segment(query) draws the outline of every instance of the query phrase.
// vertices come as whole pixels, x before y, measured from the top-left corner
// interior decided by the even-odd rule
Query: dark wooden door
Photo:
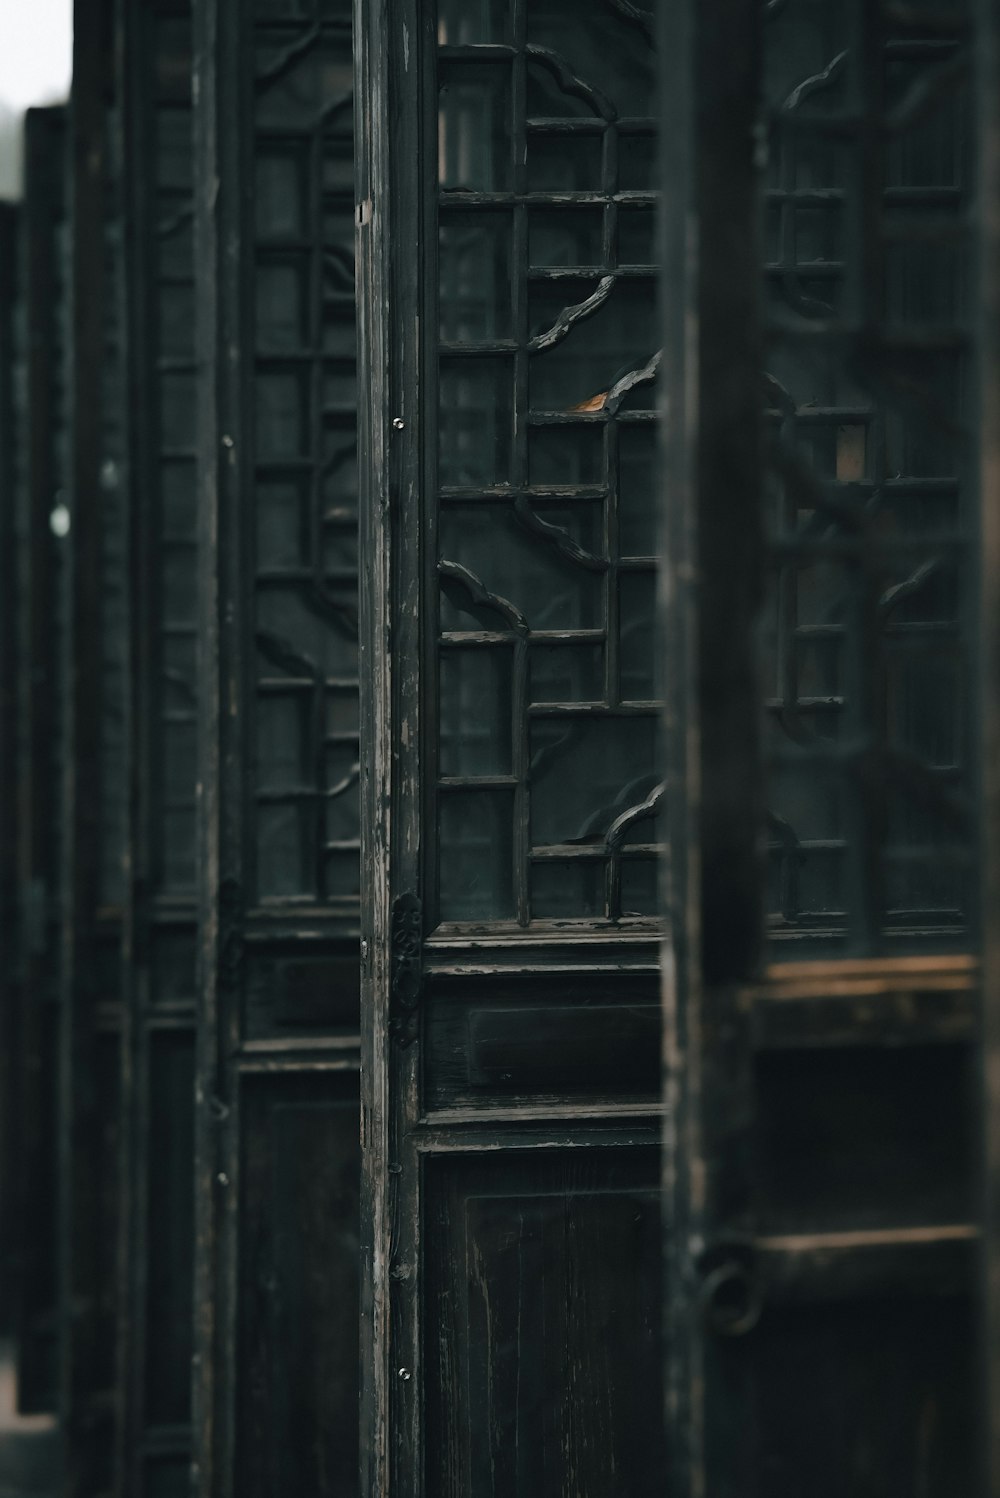
[[[200,938],[196,1127],[195,1459],[198,1491],[206,1495],[350,1494],[357,1490],[359,928],[357,602],[352,24],[349,6],[338,0],[292,6],[273,0],[251,7],[196,0],[196,261],[199,337],[199,584],[202,700],[198,757]]]
[[[69,264],[68,368],[69,472],[65,496],[55,496],[51,523],[64,559],[62,606],[66,632],[62,682],[64,722],[59,787],[65,814],[58,849],[60,876],[59,1174],[57,1232],[60,1294],[60,1415],[68,1453],[65,1492],[84,1498],[109,1492],[112,1480],[115,1395],[121,999],[121,941],[125,844],[124,717],[127,655],[126,598],[127,495],[124,477],[120,210],[117,159],[118,106],[112,7],[103,0],[77,0],[74,13],[74,79],[68,118],[69,207],[67,233]]]
[[[64,553],[51,521],[55,497],[68,491],[68,353],[67,148],[64,109],[29,110],[25,123],[26,210],[21,222],[23,404],[21,408],[25,448],[17,495],[20,520],[18,650],[28,667],[19,679],[18,801],[19,982],[21,1094],[18,1211],[19,1398],[23,1412],[54,1411],[57,1400],[57,1145],[58,969],[60,898],[60,839],[64,819],[60,790],[64,748],[66,616],[58,600],[64,599]]]
[[[666,1343],[671,1491],[680,1494],[965,1494],[981,1491],[977,1457],[984,1405],[977,1338],[980,1228],[976,971],[979,942],[976,801],[982,771],[974,694],[981,629],[975,561],[983,505],[974,411],[976,333],[972,53],[983,39],[963,6],[939,15],[881,5],[674,6],[667,20],[664,175],[666,232],[668,680],[679,690],[669,737],[673,954],[665,974],[665,1143]]]
[[[19,1071],[18,1042],[19,1023],[17,925],[18,884],[17,853],[18,820],[17,787],[17,611],[21,587],[18,570],[17,468],[23,436],[18,423],[16,386],[19,377],[17,327],[20,274],[18,251],[18,211],[15,205],[4,205],[0,212],[0,971],[0,1202],[16,1203]],[[16,1330],[16,1301],[13,1292],[17,1270],[17,1226],[14,1211],[7,1210],[0,1225],[0,1276],[5,1287],[0,1297],[0,1333],[10,1339]]]
[[[116,60],[120,79],[124,286],[131,577],[128,617],[130,669],[127,722],[128,850],[122,953],[125,1022],[121,1075],[121,1269],[118,1299],[119,1396],[115,1491],[130,1498],[187,1493],[191,1452],[191,1360],[193,1349],[194,1096],[196,907],[195,847],[196,623],[195,380],[191,9],[183,0],[130,1],[116,7]]]
[[[368,1495],[651,1494],[662,1490],[658,1240],[658,704],[653,653],[655,384],[654,128],[656,69],[649,18],[629,5],[519,0],[510,5],[380,4],[358,6],[359,175],[362,533],[362,828],[366,908],[363,935],[362,1490]]]

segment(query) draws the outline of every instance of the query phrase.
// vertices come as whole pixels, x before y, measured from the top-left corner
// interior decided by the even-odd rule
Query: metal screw
[[[405,423],[404,418],[396,416],[393,420],[392,425],[394,429],[398,431],[404,429]]]
[[[224,1172],[220,1172],[217,1176],[217,1182],[224,1187],[228,1186],[229,1182],[229,1176]]]
[[[412,1371],[405,1367],[401,1367],[398,1371],[398,1377],[404,1382],[412,1380]]]

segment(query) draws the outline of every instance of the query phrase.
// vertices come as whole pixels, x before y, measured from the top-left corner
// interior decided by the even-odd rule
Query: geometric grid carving
[[[359,890],[359,763],[357,657],[357,509],[355,385],[353,122],[351,12],[346,0],[310,0],[293,10],[281,0],[268,0],[256,9],[254,104],[255,236],[254,407],[254,626],[257,669],[254,799],[257,898],[264,900],[304,900],[356,906]]]
[[[864,4],[778,2],[770,4],[764,39],[771,133],[765,207],[769,339],[765,396],[770,430],[771,589],[766,619],[771,926],[777,932],[817,936],[860,954],[919,938],[942,942],[967,924],[973,840],[969,815],[970,545],[974,497],[961,419],[971,394],[963,299],[969,271],[966,231],[972,186],[966,137],[962,5],[939,15],[930,28],[922,10]]]
[[[655,316],[655,63],[648,15],[618,0],[525,0],[469,7],[450,0],[439,6],[437,271],[428,298],[427,323],[440,329],[437,359],[424,371],[429,391],[437,388],[438,433],[433,528],[438,584],[437,687],[437,917],[439,921],[617,920],[657,914],[658,706],[654,669],[656,372],[660,358]]]
[[[190,57],[190,18],[181,11],[156,8],[150,17],[149,43],[158,59],[149,114],[154,229],[151,247],[151,314],[144,331],[149,343],[149,417],[155,454],[157,491],[151,498],[151,547],[154,593],[152,632],[154,699],[149,746],[152,763],[151,828],[154,851],[154,885],[159,893],[190,897],[195,888],[196,586],[195,372],[192,123],[189,80],[177,60]],[[145,604],[140,587],[138,606]]]

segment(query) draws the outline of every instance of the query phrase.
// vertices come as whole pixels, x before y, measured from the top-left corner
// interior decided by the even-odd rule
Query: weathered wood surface
[[[339,1498],[357,1485],[359,926],[357,823],[357,504],[351,453],[355,416],[351,20],[349,4],[308,7],[309,13],[195,0],[195,246],[198,347],[198,838],[199,958],[196,1079],[194,1453],[198,1491],[212,1496],[296,1489]]]

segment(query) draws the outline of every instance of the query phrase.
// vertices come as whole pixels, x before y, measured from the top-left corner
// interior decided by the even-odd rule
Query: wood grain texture
[[[990,0],[981,0],[973,8],[976,30],[975,84],[978,149],[978,255],[976,293],[979,356],[977,416],[979,439],[977,472],[979,541],[978,638],[978,736],[981,857],[979,903],[982,1011],[981,1022],[982,1186],[983,1238],[982,1273],[983,1317],[981,1347],[985,1382],[980,1405],[983,1418],[981,1493],[994,1493],[1000,1485],[1000,918],[1000,678],[1000,400],[1000,71],[1000,16]]]
[[[357,850],[349,833],[358,776],[353,653],[355,571],[350,447],[354,426],[353,312],[350,245],[353,234],[350,6],[318,5],[311,16],[202,0],[195,5],[195,202],[199,356],[199,924],[201,936],[196,1101],[195,1449],[198,1492],[220,1498],[239,1493],[302,1489],[330,1495],[354,1491],[357,1471],[357,1136],[353,1124],[359,1047]]]

